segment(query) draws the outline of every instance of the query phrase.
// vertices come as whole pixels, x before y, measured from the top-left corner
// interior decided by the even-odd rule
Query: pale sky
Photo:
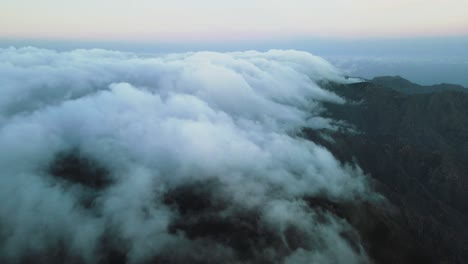
[[[175,41],[212,41],[280,39],[308,37],[335,38],[362,38],[383,37],[387,38],[410,37],[425,37],[468,36],[468,0],[328,0],[324,1],[310,0],[236,0],[229,1],[215,0],[87,0],[0,0],[0,38],[17,39],[98,40]]]

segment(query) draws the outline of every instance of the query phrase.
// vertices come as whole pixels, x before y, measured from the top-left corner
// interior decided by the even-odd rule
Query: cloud
[[[2,95],[0,101],[0,185],[0,259],[6,263],[31,258],[45,262],[112,262],[114,256],[134,264],[148,261],[177,262],[216,260],[220,262],[292,261],[297,263],[296,259],[315,259],[326,263],[349,258],[356,263],[366,262],[365,251],[356,249],[342,236],[343,232],[354,232],[344,221],[307,206],[304,198],[320,196],[335,200],[351,200],[355,197],[369,195],[366,181],[358,167],[339,163],[327,149],[297,135],[303,127],[334,129],[336,121],[320,117],[322,111],[321,102],[344,103],[343,99],[319,86],[321,82],[349,82],[337,70],[324,60],[305,52],[273,50],[265,53],[256,52],[220,53],[206,52],[150,56],[102,50],[76,50],[62,53],[29,47],[0,49],[0,79]]]

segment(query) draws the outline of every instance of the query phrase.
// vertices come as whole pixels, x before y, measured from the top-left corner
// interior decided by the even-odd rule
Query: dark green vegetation
[[[347,220],[359,231],[368,254],[377,263],[466,263],[468,258],[468,94],[464,91],[456,91],[464,88],[452,85],[442,85],[425,87],[413,84],[399,77],[380,77],[371,81],[349,85],[329,85],[329,89],[347,99],[349,103],[342,105],[326,105],[328,115],[348,123],[357,133],[343,132],[331,132],[304,130],[304,136],[327,147],[341,162],[356,162],[372,179],[375,189],[387,198],[387,204],[377,205],[368,204],[352,205],[342,205],[331,203],[325,203],[324,207]],[[332,140],[323,138],[323,133],[328,133]]]
[[[79,184],[88,188],[100,190],[111,184],[111,181],[109,176],[107,170],[100,166],[95,162],[87,158],[77,150],[74,150],[67,153],[61,153],[49,167],[50,174],[60,179],[65,183],[72,184]]]

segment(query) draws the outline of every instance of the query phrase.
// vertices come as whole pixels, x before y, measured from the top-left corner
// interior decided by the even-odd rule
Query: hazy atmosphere
[[[283,1],[275,0],[125,1],[1,0],[0,5],[0,201],[0,263],[141,264],[178,263],[379,264],[460,264],[468,262],[468,36],[468,0],[379,0]]]
[[[19,46],[34,46],[51,49],[68,50],[79,48],[98,48],[136,52],[157,53],[196,51],[229,51],[283,49],[303,50],[326,58],[349,74],[369,78],[380,75],[401,75],[415,82],[426,84],[450,82],[468,86],[468,52],[466,48],[468,44],[468,2],[464,0],[431,0],[371,1],[365,0],[297,1],[215,1],[211,0],[193,1],[102,1],[70,1],[48,0],[39,2],[27,0],[5,0],[1,2],[0,17],[0,47]]]

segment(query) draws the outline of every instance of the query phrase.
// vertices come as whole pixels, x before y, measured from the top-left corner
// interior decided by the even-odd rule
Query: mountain
[[[327,201],[321,203],[323,207],[347,220],[359,231],[371,259],[376,263],[466,263],[468,256],[468,155],[468,94],[455,85],[421,86],[410,82],[400,77],[379,77],[370,81],[346,85],[329,84],[327,88],[347,99],[347,103],[343,105],[326,104],[328,116],[346,122],[350,127],[345,131],[340,129],[336,132],[304,130],[304,136],[328,148],[337,158],[346,163],[356,163],[371,177],[374,188],[384,196],[385,200],[380,204],[363,203],[357,206],[341,205]]]
[[[400,76],[382,76],[373,78],[370,82],[381,87],[391,89],[406,94],[414,94],[442,92],[447,91],[468,92],[468,89],[460,85],[450,84],[443,83],[429,86],[425,86],[413,83],[405,79]]]

